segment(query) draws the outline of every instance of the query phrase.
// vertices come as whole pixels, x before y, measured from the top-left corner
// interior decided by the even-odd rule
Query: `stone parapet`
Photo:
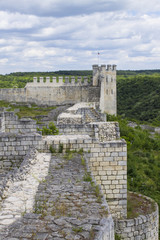
[[[154,240],[158,240],[159,238],[158,234],[159,230],[159,211],[157,203],[156,203],[151,199],[145,196],[141,195],[139,195],[139,196],[148,201],[154,206],[152,212],[152,213],[145,215],[140,215],[137,217],[132,219],[118,220],[116,222],[116,226],[115,224],[116,229],[115,229],[117,234],[124,240],[141,240],[146,239],[144,240],[149,240],[153,239]]]
[[[80,76],[76,77],[72,76],[67,77],[63,76],[59,76],[57,77],[51,77],[53,78],[47,77],[46,78],[42,77],[39,78],[35,77],[33,78],[33,82],[31,83],[27,83],[26,87],[31,87],[43,85],[54,86],[66,86],[64,85],[71,86],[84,86],[91,85],[90,80],[90,78],[86,76]]]

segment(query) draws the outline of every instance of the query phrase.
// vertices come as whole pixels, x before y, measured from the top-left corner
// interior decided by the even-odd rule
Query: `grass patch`
[[[87,171],[83,177],[83,181],[90,182],[92,182],[92,178],[90,173],[88,172]]]
[[[115,234],[115,240],[122,240],[122,238],[117,234]]]
[[[139,194],[132,193],[128,193],[127,199],[127,218],[130,219],[138,217],[140,215],[144,215],[151,214],[154,210],[155,212],[155,207],[154,203],[148,200],[142,196],[137,195]]]
[[[75,233],[79,233],[83,231],[83,228],[81,227],[73,227],[72,229]]]

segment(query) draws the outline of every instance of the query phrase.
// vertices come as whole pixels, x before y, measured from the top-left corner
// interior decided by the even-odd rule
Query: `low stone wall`
[[[86,155],[90,169],[98,184],[100,184],[102,188],[104,195],[107,199],[108,204],[113,217],[117,218],[121,218],[126,217],[127,213],[127,151],[126,142],[123,140],[110,141],[102,143],[95,139],[90,138],[88,135],[67,135],[65,136],[47,136],[43,138],[44,144],[39,148],[44,150],[50,152],[50,145],[57,153],[60,149],[59,146],[61,146],[61,151],[66,151],[66,149],[74,150],[78,150],[83,149]]]
[[[41,135],[35,133],[23,135],[21,134],[5,133],[0,133],[0,172],[2,172],[4,170],[8,170],[12,168],[12,167],[16,167],[19,166],[24,157],[27,153],[29,149],[35,147],[35,148],[40,144],[42,137]]]
[[[86,135],[86,134],[90,136],[90,137],[94,137],[95,133],[94,135],[94,130],[95,129],[91,128],[90,124],[82,125],[84,124],[78,124],[72,125],[68,124],[66,125],[62,124],[58,124],[56,125],[59,130],[59,134],[70,135]]]
[[[5,120],[5,132],[16,133],[32,133],[37,132],[37,130],[36,121],[33,120],[29,118],[26,118],[18,119],[18,115],[17,117],[14,112],[4,112]]]
[[[142,239],[149,240],[158,240],[159,238],[158,234],[159,230],[159,211],[157,203],[156,203],[151,199],[145,196],[139,195],[144,198],[145,198],[151,202],[155,207],[155,210],[150,214],[145,215],[141,215],[138,217],[133,219],[129,219],[121,220],[116,221],[116,233],[124,240],[144,240]]]
[[[60,124],[66,124],[64,125],[68,124],[72,125],[73,123],[73,125],[77,124],[81,124],[83,123],[83,119],[82,115],[78,114],[66,113],[62,113],[58,116],[57,121],[57,123]]]

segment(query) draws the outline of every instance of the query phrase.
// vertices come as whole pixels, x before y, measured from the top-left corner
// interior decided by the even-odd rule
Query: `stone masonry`
[[[12,113],[1,113],[0,146],[1,173],[5,171],[6,175],[0,175],[1,180],[0,189],[1,202],[0,221],[0,229],[1,227],[0,239],[14,240],[27,239],[41,239],[45,240],[49,239],[62,240],[66,239],[70,240],[74,239],[84,240],[114,240],[114,229],[113,218],[115,222],[115,231],[125,240],[133,240],[149,239],[158,240],[158,208],[157,206],[149,216],[141,216],[137,219],[127,219],[127,149],[126,142],[120,138],[118,122],[105,122],[103,116],[96,109],[95,104],[87,105],[90,103],[80,103],[65,111],[67,112],[67,122],[62,114],[58,118],[58,125],[62,135],[52,136],[42,136],[36,132],[36,126],[33,120],[25,121],[17,119]],[[82,122],[72,124],[77,115],[81,115]],[[15,131],[16,126],[20,126],[18,132]],[[30,133],[28,132],[29,126],[32,126]],[[75,135],[73,135],[72,126],[75,131]]]

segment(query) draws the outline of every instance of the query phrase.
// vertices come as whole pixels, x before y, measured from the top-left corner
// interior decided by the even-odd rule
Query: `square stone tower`
[[[93,66],[93,86],[100,86],[100,106],[101,112],[105,112],[109,114],[116,115],[117,115],[117,98],[116,79],[116,65],[107,65],[107,69],[106,70],[106,65],[100,65],[102,66],[94,65]]]

